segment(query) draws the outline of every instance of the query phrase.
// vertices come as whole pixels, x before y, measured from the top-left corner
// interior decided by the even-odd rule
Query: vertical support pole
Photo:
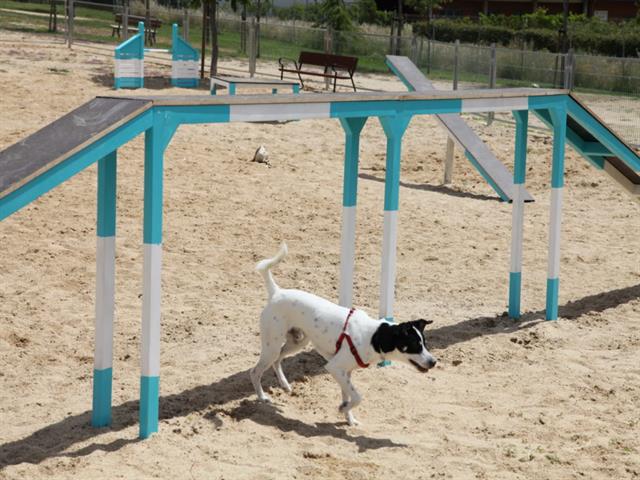
[[[514,165],[514,188],[512,212],[511,260],[509,282],[509,302],[508,310],[510,318],[519,319],[521,312],[521,282],[523,235],[524,199],[526,172],[528,110],[513,111],[516,124],[515,152]]]
[[[447,137],[446,152],[445,161],[444,178],[443,183],[446,185],[451,184],[452,180],[453,171],[454,163],[454,148],[455,144],[451,137]]]
[[[567,113],[565,102],[561,105],[549,109],[553,124],[553,144],[551,194],[549,237],[548,273],[546,299],[546,320],[556,320],[558,316],[558,304],[560,257],[561,223],[562,197],[564,181],[564,161]]]
[[[445,166],[443,184],[447,185],[451,184],[452,180],[454,163],[454,151],[455,145],[452,138],[448,136],[446,147]],[[454,48],[454,61],[453,84],[453,90],[458,90],[458,69],[459,47],[460,41],[456,40]]]
[[[399,203],[400,166],[402,137],[411,119],[410,115],[400,115],[393,117],[379,117],[381,123],[387,139],[385,186],[382,267],[380,290],[380,302],[379,317],[393,321],[394,292],[395,286],[396,262],[397,227],[397,214]]]
[[[256,19],[252,18],[249,27],[249,33],[248,37],[249,45],[249,74],[252,79],[255,74],[256,68],[257,48],[256,41],[257,43],[256,29],[256,25],[255,20]]]
[[[343,211],[341,245],[339,304],[349,308],[353,306],[353,282],[355,259],[355,241],[356,219],[357,189],[358,178],[359,144],[360,134],[368,118],[339,118],[345,133],[345,146],[343,192]]]
[[[75,14],[74,7],[74,0],[68,0],[68,26],[67,31],[68,43],[68,47],[71,48],[73,43],[74,21]]]
[[[145,132],[144,191],[144,232],[143,303],[142,320],[140,419],[140,438],[147,438],[153,433],[158,431],[159,377],[160,357],[161,280],[163,184],[163,151],[162,132],[159,122],[155,121],[153,127]]]
[[[186,42],[189,43],[191,42],[189,41],[190,31],[189,8],[185,8],[184,10],[183,17],[183,36]]]
[[[454,54],[453,77],[453,90],[457,90],[458,88],[459,65],[459,53],[460,41],[456,39],[454,46]]]
[[[496,43],[491,43],[490,58],[489,81],[489,88],[492,89],[496,88],[497,78],[497,58]],[[487,121],[487,126],[489,126],[493,123],[495,116],[495,112],[491,111],[493,112],[488,112]]]
[[[124,41],[128,40],[129,36],[128,28],[129,14],[129,5],[128,0],[125,0],[124,3],[123,7],[122,24],[122,29],[123,41]]]
[[[94,367],[92,415],[91,423],[93,427],[102,427],[111,425],[113,336],[115,285],[115,253],[117,153],[114,151],[98,161],[97,214],[96,288]]]
[[[332,54],[333,50],[333,33],[330,27],[327,27],[324,33],[324,52],[327,54]],[[330,87],[330,77],[325,77],[324,82],[325,80],[325,88],[327,91]],[[327,67],[325,67],[325,73],[327,73]]]

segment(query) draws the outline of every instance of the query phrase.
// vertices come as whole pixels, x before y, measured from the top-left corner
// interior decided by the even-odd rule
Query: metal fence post
[[[432,41],[430,37],[428,37],[427,40],[427,74],[429,75],[431,70],[432,54]]]
[[[569,49],[567,53],[564,58],[564,71],[563,88],[567,89],[571,89],[573,86],[573,82],[574,58],[573,49]]]
[[[248,43],[249,57],[249,72],[251,78],[255,75],[256,67],[257,48],[256,41],[256,25],[255,18],[252,18],[249,27]]]
[[[71,48],[73,41],[74,19],[75,14],[74,11],[74,0],[69,0],[68,7],[68,47]]]
[[[490,57],[489,80],[489,88],[492,89],[496,88],[497,70],[497,60],[496,43],[492,43],[491,46]],[[495,112],[489,112],[487,116],[487,126],[489,126],[494,122]]]
[[[417,35],[414,34],[412,37],[411,44],[411,58],[412,62],[416,65],[418,64],[418,46]]]
[[[129,38],[128,29],[129,9],[129,5],[128,0],[125,0],[123,5],[122,26],[122,30],[123,40],[125,41]]]
[[[458,71],[459,67],[458,62],[459,64],[459,51],[460,41],[456,39],[454,46],[454,54],[453,77],[453,90],[457,90],[458,88],[458,76],[459,72]]]
[[[445,185],[450,184],[452,180],[454,161],[454,143],[451,137],[449,135],[447,139],[445,163],[444,178],[443,182]],[[460,40],[456,40],[454,47],[454,60],[453,83],[453,90],[458,90],[458,73],[459,51]]]
[[[331,28],[327,28],[324,33],[324,52],[328,54],[332,54],[333,48],[333,37]],[[325,77],[325,89],[329,90],[331,82],[329,77]]]
[[[183,25],[183,37],[188,43],[189,41],[189,36],[190,32],[189,31],[190,23],[189,16],[189,12],[188,8],[184,8]]]

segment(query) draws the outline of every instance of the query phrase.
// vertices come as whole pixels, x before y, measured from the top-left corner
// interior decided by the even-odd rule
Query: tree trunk
[[[217,16],[217,1],[215,0],[210,1],[209,19],[211,39],[211,60],[210,75],[213,76],[217,75],[217,65],[219,52],[218,49],[218,41]]]
[[[261,0],[257,0],[256,24],[256,58],[260,58],[260,30],[261,8]]]

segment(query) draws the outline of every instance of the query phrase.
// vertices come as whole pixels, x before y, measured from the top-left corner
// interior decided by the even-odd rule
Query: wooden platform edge
[[[29,183],[41,175],[55,167],[64,161],[107,135],[113,131],[127,123],[154,106],[152,102],[147,102],[138,109],[102,130],[97,133],[86,141],[52,160],[20,181],[13,184],[0,192],[0,200]],[[23,142],[49,125],[47,124],[41,129],[33,133],[26,138],[17,143]],[[74,109],[66,114],[70,114],[77,109]],[[80,108],[86,104],[84,104],[77,108]],[[120,98],[118,97],[108,97],[111,98]],[[131,100],[125,98],[122,100]]]

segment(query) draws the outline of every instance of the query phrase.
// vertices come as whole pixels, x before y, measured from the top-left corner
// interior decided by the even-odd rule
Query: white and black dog
[[[271,401],[261,387],[261,377],[272,366],[282,388],[290,392],[291,388],[282,370],[281,361],[286,357],[299,351],[311,341],[316,350],[328,361],[326,368],[341,387],[343,401],[339,407],[350,426],[358,424],[351,411],[361,402],[361,397],[351,382],[351,374],[354,369],[384,360],[400,361],[412,365],[421,372],[426,372],[436,365],[436,360],[427,350],[424,339],[424,327],[433,321],[417,320],[396,325],[369,317],[364,311],[345,308],[307,292],[291,289],[281,289],[276,285],[270,270],[287,255],[287,246],[283,243],[278,254],[273,258],[263,260],[255,267],[264,277],[268,294],[268,302],[262,313],[260,322],[262,351],[258,363],[250,372],[251,380],[260,401]]]

